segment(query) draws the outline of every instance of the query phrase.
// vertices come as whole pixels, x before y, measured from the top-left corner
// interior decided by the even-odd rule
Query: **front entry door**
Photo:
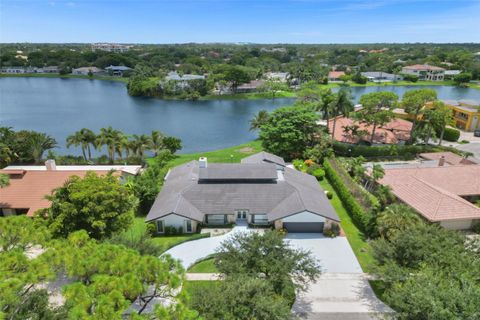
[[[239,220],[246,220],[247,218],[247,216],[248,210],[237,210],[236,213],[236,219]]]

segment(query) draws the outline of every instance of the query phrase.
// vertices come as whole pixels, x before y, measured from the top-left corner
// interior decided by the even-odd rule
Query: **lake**
[[[65,140],[68,135],[82,128],[86,127],[98,132],[101,127],[111,126],[128,134],[148,134],[153,130],[159,130],[167,134],[181,138],[184,146],[182,153],[209,151],[236,145],[256,139],[256,133],[248,131],[249,121],[261,108],[270,111],[281,106],[292,104],[294,99],[179,101],[129,97],[124,83],[98,80],[47,78],[0,78],[0,126],[10,126],[17,130],[26,129],[49,133],[56,139],[60,146],[55,151],[61,154],[80,154],[80,149],[72,147],[68,150],[65,146]],[[436,90],[440,99],[480,99],[480,90],[443,86],[427,86]],[[397,86],[380,86],[378,87],[352,87],[352,93],[356,101],[363,94],[375,91],[394,91],[400,96],[407,90],[420,87]]]

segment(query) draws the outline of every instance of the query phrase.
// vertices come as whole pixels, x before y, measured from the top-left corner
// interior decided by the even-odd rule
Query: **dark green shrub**
[[[325,173],[323,169],[319,168],[318,168],[314,170],[312,174],[318,181],[322,181],[324,179]]]
[[[452,142],[457,142],[460,137],[460,131],[456,129],[447,127],[445,130],[443,138],[444,140]]]
[[[406,81],[413,82],[417,82],[419,79],[419,77],[415,75],[409,74],[402,74],[403,79]]]
[[[475,233],[480,234],[480,222],[478,223],[476,223],[472,228],[472,229]]]
[[[333,193],[329,191],[327,191],[326,195],[328,199],[332,199],[333,197]]]

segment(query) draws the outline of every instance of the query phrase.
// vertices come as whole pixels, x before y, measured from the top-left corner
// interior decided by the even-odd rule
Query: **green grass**
[[[214,258],[211,258],[200,261],[189,268],[187,272],[190,273],[218,273],[218,269],[216,267],[214,263]]]
[[[374,259],[372,255],[372,250],[369,244],[365,240],[365,236],[356,226],[353,222],[352,219],[344,207],[340,199],[333,188],[329,183],[327,179],[320,181],[321,187],[325,190],[332,192],[333,196],[331,202],[336,212],[341,220],[341,226],[344,231],[351,246],[364,272],[370,272],[374,263]]]
[[[253,92],[251,93],[243,93],[223,95],[215,95],[211,94],[200,98],[202,100],[230,100],[243,99],[247,100],[264,99],[272,99],[272,92]],[[296,97],[295,92],[289,91],[280,91],[275,93],[275,99],[282,98],[292,98]]]
[[[2,73],[1,75],[0,73],[0,78],[3,77],[23,77],[46,78],[73,78],[88,79],[101,80],[114,81],[126,83],[128,82],[128,78],[108,76],[98,76],[94,75],[91,77],[87,75],[80,75],[68,74],[64,75],[56,74],[6,74]]]
[[[158,247],[160,252],[163,252],[175,246],[184,242],[209,237],[209,234],[204,234],[192,233],[194,234],[170,235],[153,237],[150,241],[156,246]],[[143,217],[136,217],[133,222],[129,229],[125,231],[126,236],[134,238],[139,237],[146,232],[147,228],[147,224],[145,222]]]
[[[232,147],[227,148],[214,151],[196,153],[188,154],[178,154],[176,158],[169,163],[169,166],[176,166],[188,162],[192,160],[198,160],[201,156],[207,157],[209,162],[224,163],[231,163],[229,162],[238,163],[243,158],[248,156],[252,154],[260,152],[262,149],[260,141],[256,140],[251,142]],[[153,161],[150,158],[149,161]]]

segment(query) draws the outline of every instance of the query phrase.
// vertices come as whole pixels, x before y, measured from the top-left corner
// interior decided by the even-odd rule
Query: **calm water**
[[[155,99],[135,98],[128,96],[124,84],[116,82],[78,79],[32,78],[0,78],[0,126],[12,126],[16,130],[27,129],[45,132],[56,138],[60,145],[56,152],[61,153],[80,153],[76,148],[65,149],[65,137],[84,127],[97,131],[102,127],[111,126],[129,134],[149,133],[153,130],[159,130],[169,135],[176,136],[183,140],[184,147],[182,151],[186,153],[219,149],[247,142],[256,138],[256,134],[249,131],[249,120],[261,109],[271,110],[292,103],[293,99],[256,100],[171,101]],[[476,90],[451,87],[431,87],[437,90],[441,99],[480,99],[480,91]],[[353,87],[352,92],[356,100],[363,94],[374,91],[391,90],[400,95],[411,87],[400,87],[383,86],[379,87]]]

